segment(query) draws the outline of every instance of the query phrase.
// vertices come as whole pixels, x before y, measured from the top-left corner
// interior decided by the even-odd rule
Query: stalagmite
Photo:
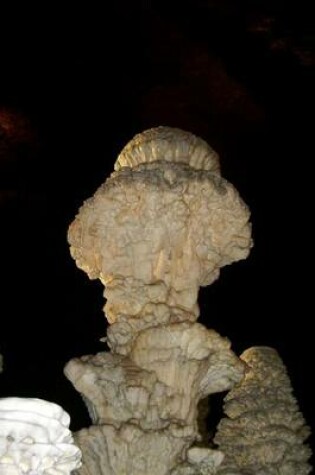
[[[311,454],[308,446],[303,444],[309,434],[309,430],[299,409],[292,392],[291,384],[284,365],[277,352],[273,348],[265,347],[254,347],[247,350],[241,355],[241,359],[247,364],[247,370],[244,379],[229,392],[225,400],[225,412],[228,417],[221,419],[215,441],[226,456],[217,474],[224,475],[306,475],[311,473],[311,467],[307,462]]]
[[[223,452],[192,445],[200,439],[197,424],[197,405],[199,400],[214,392],[230,390],[243,377],[245,365],[231,352],[229,340],[195,322],[199,315],[197,300],[199,287],[208,285],[218,278],[220,267],[247,257],[252,244],[248,209],[233,186],[221,177],[218,156],[204,141],[190,133],[167,127],[158,127],[139,134],[123,149],[116,162],[115,171],[96,192],[94,196],[84,203],[68,231],[71,254],[77,265],[93,279],[100,279],[105,287],[106,304],[104,308],[109,325],[107,339],[111,351],[74,359],[67,364],[64,372],[84,398],[93,422],[92,426],[75,434],[75,438],[83,453],[83,467],[77,472],[83,475],[175,475],[213,473],[222,462]]]

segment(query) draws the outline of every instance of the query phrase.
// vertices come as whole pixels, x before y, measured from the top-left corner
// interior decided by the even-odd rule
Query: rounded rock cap
[[[197,170],[206,170],[214,173],[220,175],[219,155],[203,140],[199,137],[189,132],[176,128],[160,126],[145,131],[134,136],[123,149],[117,159],[114,166],[115,171],[119,171],[122,167],[128,167],[133,168],[140,164],[158,161],[165,161],[175,163],[184,163]]]

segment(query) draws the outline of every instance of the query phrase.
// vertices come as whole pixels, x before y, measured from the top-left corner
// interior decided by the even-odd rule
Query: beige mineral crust
[[[167,127],[158,127],[139,134],[127,144],[117,159],[115,171],[83,205],[69,229],[68,236],[71,254],[77,265],[93,279],[100,279],[105,287],[105,314],[109,324],[107,341],[111,351],[74,359],[65,368],[66,374],[85,400],[94,424],[90,428],[82,430],[75,436],[83,454],[83,464],[79,475],[174,475],[215,473],[223,458],[222,452],[192,445],[200,439],[197,423],[197,407],[200,400],[215,392],[229,390],[244,377],[244,365],[231,350],[229,341],[196,322],[199,315],[197,300],[200,286],[208,285],[218,279],[220,268],[235,261],[246,258],[252,245],[248,209],[233,186],[221,177],[218,156],[205,141],[190,133]]]
[[[212,330],[208,330],[199,324],[187,322],[161,326],[140,332],[128,357],[111,353],[100,353],[95,356],[88,356],[71,360],[66,367],[66,374],[79,392],[83,394],[94,423],[101,424],[110,424],[118,428],[123,424],[131,421],[144,430],[161,429],[168,428],[171,434],[182,434],[193,439],[198,437],[198,429],[196,425],[198,401],[210,394],[230,389],[243,376],[244,366],[230,349],[230,343]]]
[[[241,359],[246,363],[247,369],[244,379],[229,392],[225,399],[225,412],[227,417],[222,419],[219,425],[215,440],[219,447],[225,454],[224,461],[218,472],[221,475],[306,475],[312,472],[308,460],[311,454],[308,446],[303,444],[309,435],[309,429],[306,425],[295,398],[292,393],[292,387],[285,367],[276,350],[268,347],[254,347],[247,350],[241,355]]]

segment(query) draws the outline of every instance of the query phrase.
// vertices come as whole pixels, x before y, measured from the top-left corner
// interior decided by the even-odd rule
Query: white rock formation
[[[111,352],[71,360],[65,368],[65,373],[86,401],[94,426],[79,432],[76,437],[83,453],[83,465],[79,474],[134,475],[155,475],[199,473],[212,473],[222,461],[222,452],[201,451],[191,445],[199,439],[197,423],[197,403],[211,393],[231,389],[243,376],[244,366],[231,350],[229,341],[195,322],[199,314],[197,300],[199,287],[211,284],[219,275],[220,267],[247,257],[251,245],[249,211],[233,186],[220,176],[218,156],[205,142],[192,134],[167,127],[159,127],[138,135],[124,148],[115,165],[115,171],[81,208],[68,233],[71,253],[78,266],[92,278],[99,278],[105,286],[105,313],[110,325],[107,339]]]
[[[0,475],[68,475],[81,465],[81,452],[73,443],[73,439],[69,429],[70,417],[61,407],[56,404],[39,399],[11,398],[0,398]]]
[[[309,429],[306,425],[292,392],[291,384],[284,365],[275,349],[267,347],[254,347],[247,350],[241,355],[241,359],[247,364],[247,369],[244,379],[228,393],[225,399],[225,412],[228,417],[221,420],[215,440],[226,456],[218,472],[221,475],[306,475],[311,473],[311,467],[307,462],[311,454],[309,447],[303,444],[309,434]]]

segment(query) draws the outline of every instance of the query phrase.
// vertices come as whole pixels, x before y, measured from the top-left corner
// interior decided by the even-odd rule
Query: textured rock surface
[[[79,474],[127,475],[212,474],[222,461],[223,453],[192,446],[200,437],[197,425],[197,407],[199,400],[213,393],[230,389],[244,376],[244,364],[231,352],[229,340],[195,322],[199,314],[197,300],[199,287],[210,284],[218,277],[220,267],[247,257],[251,245],[249,211],[232,185],[220,176],[218,156],[204,141],[189,133],[176,129],[160,127],[138,135],[123,149],[115,165],[115,172],[81,208],[68,233],[71,253],[78,266],[92,278],[99,278],[105,286],[105,314],[110,324],[107,339],[111,352],[74,359],[65,367],[65,372],[87,404],[94,426],[78,433],[76,437],[83,453],[83,465]]]
[[[181,437],[173,436],[167,431],[163,430],[157,431],[144,431],[138,427],[132,424],[124,424],[119,430],[110,425],[94,426],[88,429],[84,429],[79,432],[76,437],[76,443],[82,448],[84,464],[79,473],[82,475],[93,475],[97,474],[108,475],[127,474],[129,475],[168,474],[171,467],[176,466],[179,460],[179,455],[183,450],[189,446],[190,439]]]
[[[119,428],[122,423],[132,422],[145,430],[169,428],[170,432],[196,438],[198,434],[196,424],[198,401],[209,394],[230,389],[242,378],[244,367],[230,349],[230,343],[213,331],[207,330],[199,324],[180,323],[147,330],[140,333],[131,353],[128,357],[110,353],[100,353],[95,356],[89,356],[71,360],[65,368],[66,374],[78,391],[84,395],[94,423],[101,424],[111,424]]]
[[[172,469],[171,475],[213,475],[217,473],[217,469],[221,464],[224,458],[224,454],[218,450],[214,450],[205,448],[193,447],[187,450],[187,461],[182,464],[178,465],[173,471]]]
[[[222,419],[219,425],[215,440],[219,447],[225,454],[224,461],[218,472],[223,475],[238,474],[245,475],[305,475],[311,472],[311,468],[307,462],[310,456],[310,449],[303,444],[309,434],[309,430],[298,408],[285,367],[276,351],[268,347],[254,347],[247,350],[241,355],[241,359],[249,366],[243,381],[229,392],[225,400],[225,413],[229,417]]]
[[[70,417],[61,407],[53,403],[38,399],[10,398],[2,398],[0,402],[0,474],[17,475],[27,474],[32,475],[68,475],[81,465],[81,452],[73,443],[72,435],[69,429]]]
[[[198,147],[191,147],[192,154],[196,151],[197,157],[183,155],[191,151],[189,147],[180,148],[181,136],[177,130],[161,127],[153,134],[154,140],[149,148],[146,133],[143,148],[139,136],[136,150],[153,150],[146,161],[130,167],[125,166],[113,174],[81,208],[78,215],[70,227],[68,235],[72,254],[78,266],[88,273],[91,278],[99,278],[106,287],[105,294],[107,301],[105,308],[106,317],[111,324],[125,317],[144,317],[158,312],[165,318],[173,321],[195,319],[200,315],[197,304],[198,288],[210,284],[219,276],[220,267],[247,257],[251,245],[248,209],[233,186],[220,177],[216,157],[212,172],[210,159],[206,160],[206,170],[192,168],[188,163],[197,161],[202,166],[204,158]],[[161,149],[171,150],[176,162],[162,160],[161,154],[153,151]],[[190,134],[193,145],[198,140]],[[204,155],[208,156],[210,152],[206,148]],[[132,151],[139,160],[133,146]]]
[[[135,136],[124,148],[118,157],[113,168],[117,171],[125,167],[134,167],[142,163],[148,163],[156,161],[163,161],[173,163],[187,164],[192,168],[198,170],[208,170],[214,173],[220,174],[219,156],[204,140],[188,132],[178,129],[166,127],[157,127],[145,131]]]

